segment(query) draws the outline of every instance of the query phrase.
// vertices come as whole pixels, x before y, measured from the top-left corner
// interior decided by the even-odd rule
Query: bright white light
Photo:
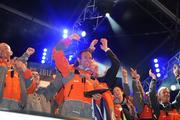
[[[161,75],[159,72],[157,75],[158,78],[162,76]]]
[[[159,73],[160,71],[159,67],[158,69],[157,67],[156,72]]]
[[[47,52],[47,48],[43,48],[45,49],[42,51]]]
[[[154,61],[154,63],[158,63],[158,59],[155,58]]]
[[[69,55],[69,58],[73,58],[73,55]]]
[[[67,34],[63,34],[63,38],[67,38],[69,36]]]
[[[44,56],[46,56],[48,54],[44,52],[43,55]]]
[[[45,62],[45,60],[41,60],[41,63],[44,64]]]
[[[44,56],[41,58],[44,60],[47,58]]]
[[[176,86],[177,85],[171,85],[170,88],[173,92],[174,91],[177,89]]]
[[[73,57],[73,55],[69,55],[69,61],[71,61]]]
[[[73,57],[73,55],[69,55],[69,61],[71,61]]]
[[[110,14],[108,13],[105,14],[106,17],[110,17]]]
[[[63,31],[64,34],[67,34],[68,32],[67,28],[66,30],[65,28]]]
[[[84,31],[82,31],[81,36],[84,37],[86,36],[86,32]]]
[[[158,68],[159,66],[159,64],[155,64],[155,67]]]

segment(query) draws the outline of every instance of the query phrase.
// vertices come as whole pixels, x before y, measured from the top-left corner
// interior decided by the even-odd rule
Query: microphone
[[[11,67],[11,78],[15,77],[14,76],[14,69],[15,68]]]

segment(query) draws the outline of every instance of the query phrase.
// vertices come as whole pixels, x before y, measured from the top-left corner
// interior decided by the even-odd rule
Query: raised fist
[[[26,52],[30,57],[35,51],[35,49],[30,47],[26,50]]]

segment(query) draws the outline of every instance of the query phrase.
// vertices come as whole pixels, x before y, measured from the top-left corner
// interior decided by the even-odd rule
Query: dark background
[[[180,47],[179,32],[178,33],[179,27],[172,19],[168,17],[163,13],[159,11],[156,7],[151,4],[150,0],[119,0],[116,4],[111,0],[97,0],[97,6],[100,13],[104,14],[108,11],[110,13],[112,18],[121,26],[121,30],[118,35],[114,34],[109,23],[106,18],[97,29],[96,31],[92,31],[91,24],[86,23],[84,29],[87,33],[85,46],[93,40],[91,39],[104,37],[108,38],[109,46],[116,54],[124,65],[124,66],[136,68],[141,75],[144,80],[148,75],[148,70],[153,66],[152,62],[153,58],[158,57],[162,59],[162,64],[166,64],[166,62],[178,52]],[[40,63],[42,55],[42,49],[46,47],[50,49],[56,44],[59,39],[61,39],[62,33],[53,30],[16,15],[6,11],[7,10],[0,9],[0,38],[1,42],[6,42],[11,46],[15,56],[19,56],[30,46],[36,48],[36,53],[31,57],[30,61],[36,62]],[[45,22],[62,30],[65,28],[72,29],[72,26],[77,19],[88,0],[0,0],[0,3],[20,11],[31,16],[39,19]],[[172,13],[178,16],[180,15],[180,6],[178,0],[159,0],[162,4],[168,8]],[[106,58],[103,52],[97,46],[97,50],[94,55],[97,60],[103,62],[104,58]],[[161,21],[166,27],[165,27],[154,18],[161,16]],[[154,16],[150,15],[144,8],[148,8],[148,9]]]

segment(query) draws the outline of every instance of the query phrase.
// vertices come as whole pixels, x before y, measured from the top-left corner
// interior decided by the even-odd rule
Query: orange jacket
[[[121,117],[122,109],[122,108],[120,104],[115,104],[114,107],[115,112],[115,116],[117,120],[122,120],[122,115]]]
[[[55,97],[57,103],[60,104],[64,101],[80,101],[84,103],[91,104],[92,102],[92,98],[88,98],[84,96],[84,92],[85,92],[97,89],[107,88],[107,85],[100,83],[96,80],[94,80],[90,79],[91,74],[86,71],[80,70],[79,69],[79,74],[74,74],[75,68],[69,64],[66,58],[65,57],[63,50],[56,51],[58,50],[54,49],[53,52],[53,57],[55,61],[56,66],[61,73],[63,77],[63,80],[61,81],[65,82],[64,85],[61,90],[57,93],[56,98]],[[108,93],[110,92],[105,92],[103,95],[103,96],[107,102],[109,110],[113,111],[114,109],[113,102],[111,94]],[[86,78],[84,82],[83,80],[83,76],[84,77]],[[71,76],[70,78],[68,77]],[[67,80],[68,79],[70,80]]]
[[[4,86],[2,91],[3,93],[3,94],[2,98],[5,99],[12,100],[18,102],[22,101],[21,100],[21,90],[20,81],[19,74],[15,69],[14,71],[14,75],[15,76],[11,77],[12,72],[11,74],[11,69],[8,69],[6,75],[4,82]],[[30,79],[32,75],[31,76],[31,72],[28,68],[23,74],[25,80],[26,80],[25,82],[29,80],[30,80]],[[25,86],[27,87],[27,93],[28,93],[34,89],[33,86],[35,86],[35,82],[31,82],[33,83],[29,86]],[[6,67],[6,64],[4,63],[0,63],[0,66]]]
[[[151,109],[148,105],[144,105],[143,111],[141,112],[139,116],[141,120],[142,119],[152,119],[153,118],[152,113],[153,115],[152,111],[152,107]]]
[[[162,110],[161,109],[160,114],[158,120],[180,120],[180,114],[176,111],[178,110],[174,109],[173,110],[166,112]]]

